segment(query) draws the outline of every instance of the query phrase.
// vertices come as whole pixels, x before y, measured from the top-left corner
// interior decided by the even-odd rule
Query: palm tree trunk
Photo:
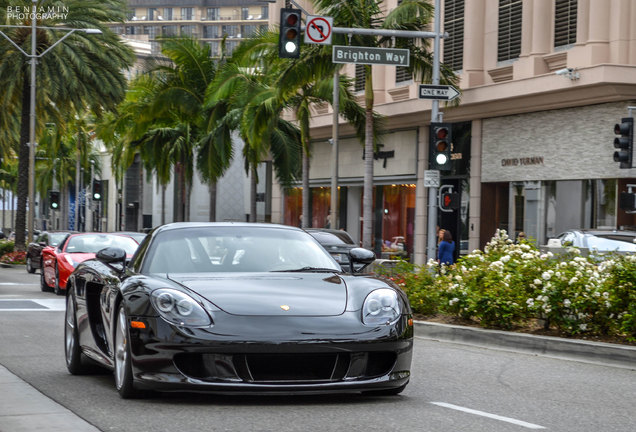
[[[161,195],[161,225],[163,225],[166,223],[165,219],[166,199],[166,193],[167,185],[163,184],[162,186]]]
[[[257,208],[256,204],[257,182],[257,165],[253,164],[251,169],[250,188],[250,222],[257,222]]]
[[[307,228],[311,227],[310,220],[310,202],[309,173],[310,164],[309,161],[309,156],[306,151],[304,146],[303,148],[302,161],[302,183],[303,187],[302,192],[302,228]]]
[[[374,101],[372,84],[371,67],[365,66],[366,79],[365,80],[365,109],[366,113],[365,136],[365,148],[363,196],[363,227],[362,238],[363,242],[362,247],[370,249],[372,246],[372,232],[373,222],[372,218],[373,212],[373,165],[374,161],[373,134],[373,107]]]
[[[209,185],[209,203],[210,207],[209,212],[209,222],[216,222],[216,212],[217,190],[217,181],[211,181]]]
[[[15,216],[15,250],[20,251],[26,250],[25,238],[26,220],[26,208],[28,191],[29,165],[29,126],[30,104],[30,85],[26,72],[23,80],[20,141],[18,156],[19,160],[18,165],[17,204],[17,208]]]

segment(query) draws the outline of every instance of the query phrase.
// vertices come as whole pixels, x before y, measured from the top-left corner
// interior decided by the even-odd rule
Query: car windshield
[[[600,251],[608,251],[631,252],[636,252],[636,246],[633,242],[617,240],[595,236],[587,236],[587,248]]]
[[[139,245],[131,238],[126,236],[108,234],[83,234],[70,237],[66,246],[65,252],[70,253],[97,253],[98,251],[107,247],[117,247],[125,250],[128,255],[133,255]]]
[[[48,234],[49,238],[49,242],[50,246],[58,246],[58,244],[69,234],[67,233],[50,233]]]
[[[354,241],[350,237],[346,232],[339,232],[315,231],[311,230],[313,231],[308,231],[314,238],[324,245],[355,245]]]
[[[151,243],[142,268],[142,273],[194,273],[217,272],[324,271],[341,271],[340,267],[328,253],[309,235],[302,231],[274,227],[213,226],[170,230],[158,233]]]

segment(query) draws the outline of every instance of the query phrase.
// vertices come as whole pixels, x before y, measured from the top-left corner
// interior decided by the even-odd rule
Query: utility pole
[[[438,187],[428,187],[428,219],[427,242],[427,260],[436,259],[436,241],[437,237],[436,233],[437,223],[437,203]],[[434,11],[434,34],[433,64],[432,85],[439,85],[440,81],[440,61],[439,57],[440,43],[440,0],[435,0]],[[431,116],[431,122],[436,122],[441,121],[441,116],[439,112],[439,100],[435,99],[432,101]],[[429,158],[432,156],[429,153]]]

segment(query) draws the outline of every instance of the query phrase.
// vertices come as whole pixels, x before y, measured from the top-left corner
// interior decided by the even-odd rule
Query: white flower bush
[[[514,244],[504,230],[499,230],[482,251],[478,249],[459,259],[457,265],[441,266],[431,259],[424,268],[418,268],[404,262],[392,277],[409,295],[414,312],[425,314],[440,312],[476,320],[486,327],[512,328],[530,319],[540,319],[549,327],[556,328],[566,334],[588,333],[621,335],[631,340],[636,340],[636,255],[581,256],[577,248],[568,248],[564,254],[541,253],[532,243]]]

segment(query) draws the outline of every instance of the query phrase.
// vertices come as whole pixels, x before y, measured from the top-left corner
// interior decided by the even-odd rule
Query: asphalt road
[[[39,286],[39,274],[29,275],[22,268],[0,269],[0,364],[45,394],[103,431],[279,431],[465,431],[478,432],[519,431],[537,429],[580,432],[630,432],[636,429],[636,372],[632,370],[434,341],[416,338],[411,382],[402,395],[395,397],[363,397],[358,395],[300,396],[228,396],[193,394],[160,394],[144,400],[121,400],[115,390],[111,373],[73,377],[66,371],[63,352],[63,299],[51,293],[41,293]]]

